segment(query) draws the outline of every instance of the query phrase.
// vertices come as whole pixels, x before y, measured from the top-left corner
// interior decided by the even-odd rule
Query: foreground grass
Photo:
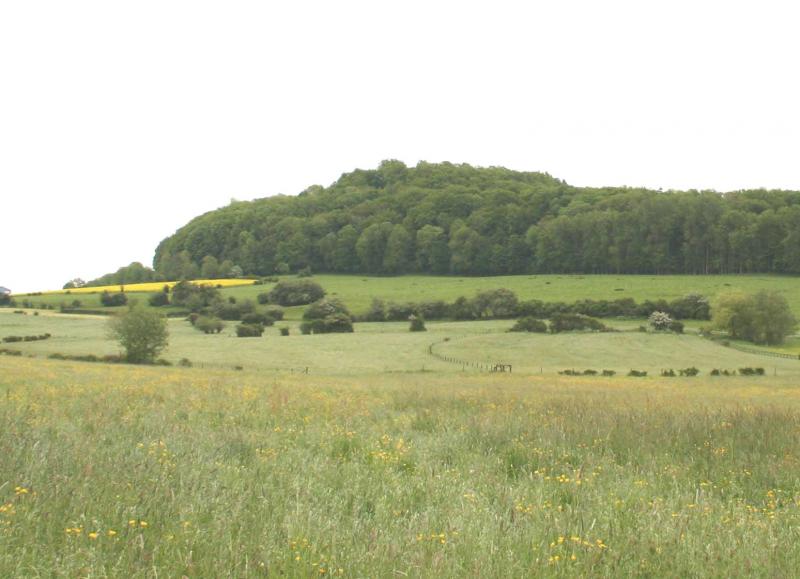
[[[263,376],[256,373],[105,366],[0,357],[0,576],[247,577],[251,576],[440,577],[606,576],[791,576],[800,568],[800,387],[733,378],[718,386],[707,380],[645,381],[463,375],[352,376],[339,378]]]

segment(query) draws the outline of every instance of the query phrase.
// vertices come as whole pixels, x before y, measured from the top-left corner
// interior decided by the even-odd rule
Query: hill
[[[740,273],[800,273],[800,192],[755,190],[720,193],[712,191],[660,191],[638,188],[579,188],[543,173],[519,172],[497,167],[479,168],[466,165],[421,163],[411,168],[398,161],[384,161],[377,169],[348,172],[328,187],[313,186],[296,196],[278,196],[238,203],[198,216],[159,244],[154,259],[155,270],[166,279],[225,276],[219,269],[240,268],[246,274],[267,275],[311,268],[314,272],[390,274],[413,273],[472,275],[495,275],[529,273],[636,273],[659,274]]]

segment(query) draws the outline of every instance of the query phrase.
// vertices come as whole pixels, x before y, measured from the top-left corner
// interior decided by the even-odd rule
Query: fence
[[[434,350],[434,346],[451,341],[450,339],[444,339],[433,343],[428,346],[428,353],[429,355],[442,361],[462,366],[462,370],[469,368],[473,368],[479,371],[498,372],[512,372],[512,365],[504,363],[491,363],[473,360],[465,360],[440,354]]]
[[[721,345],[746,353],[770,357],[788,359],[800,360],[800,355],[769,351],[736,344],[728,342],[729,343],[722,342]]]

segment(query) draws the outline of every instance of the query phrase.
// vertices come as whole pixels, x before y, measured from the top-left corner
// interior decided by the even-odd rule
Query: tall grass
[[[448,375],[356,376],[333,378],[262,376],[256,373],[86,365],[0,357],[0,576],[254,577],[259,576],[429,577],[626,576],[791,576],[800,568],[800,391],[792,386],[755,386],[740,377],[719,387],[707,381],[643,382],[507,376]]]

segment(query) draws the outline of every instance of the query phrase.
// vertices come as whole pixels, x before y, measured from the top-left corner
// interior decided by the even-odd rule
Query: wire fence
[[[769,351],[728,342],[719,342],[722,346],[727,347],[746,353],[769,357],[787,359],[800,360],[800,355],[780,352]]]
[[[476,360],[467,360],[441,354],[434,350],[435,346],[452,341],[449,337],[430,344],[428,347],[428,354],[433,357],[441,361],[461,366],[462,370],[473,369],[483,372],[512,372],[512,365],[505,363],[492,363]]]

